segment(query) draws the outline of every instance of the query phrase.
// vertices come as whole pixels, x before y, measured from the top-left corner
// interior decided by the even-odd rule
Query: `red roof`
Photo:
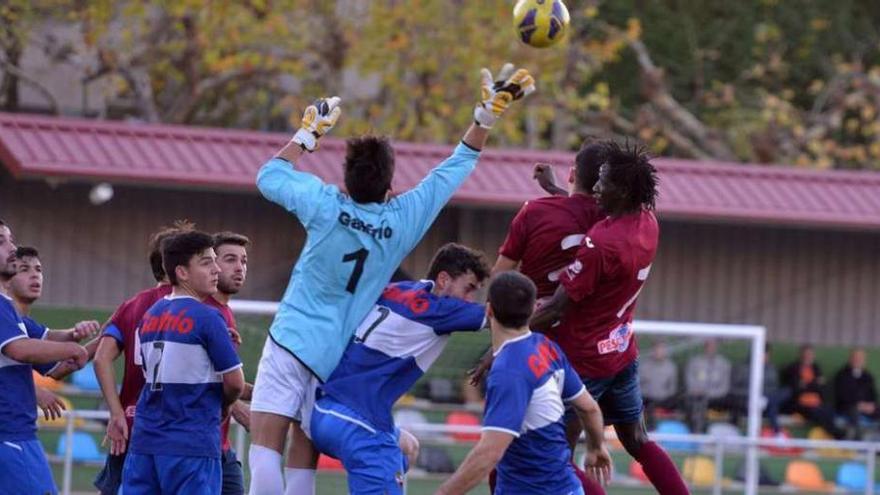
[[[253,191],[255,172],[290,136],[286,134],[166,125],[153,125],[0,113],[0,160],[16,178],[62,177],[75,180],[125,182],[157,186],[180,185]],[[655,160],[661,179],[658,212],[666,218],[719,220],[875,229],[880,228],[880,173],[812,170],[659,158]],[[531,179],[531,167],[537,160],[561,165],[559,173],[574,159],[571,153],[492,148],[483,153],[478,167],[453,198],[454,203],[514,208],[542,193]],[[394,187],[397,191],[411,188],[437,163],[451,152],[451,146],[395,143],[397,163]],[[325,138],[319,151],[304,158],[298,166],[334,183],[341,183],[344,140]]]

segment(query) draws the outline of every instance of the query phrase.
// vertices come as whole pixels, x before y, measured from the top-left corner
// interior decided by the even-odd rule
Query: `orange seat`
[[[834,483],[828,482],[825,480],[818,466],[813,462],[801,460],[796,460],[789,463],[786,469],[785,476],[785,483],[800,490],[811,491],[833,491],[835,487]]]
[[[318,469],[323,470],[339,471],[343,471],[344,469],[342,462],[335,458],[322,454],[321,454],[318,461]]]
[[[629,472],[630,476],[642,482],[646,483],[650,482],[647,476],[644,472],[642,465],[638,461],[632,460],[629,468]]]
[[[465,411],[455,411],[448,415],[446,419],[446,424],[450,426],[478,426],[481,424],[479,418],[472,413]],[[450,434],[455,440],[465,442],[474,442],[480,439],[480,433],[465,433],[457,432]]]
[[[33,376],[35,385],[42,388],[47,390],[54,391],[60,390],[63,386],[63,383],[52,378],[44,376],[37,372],[33,370]]]

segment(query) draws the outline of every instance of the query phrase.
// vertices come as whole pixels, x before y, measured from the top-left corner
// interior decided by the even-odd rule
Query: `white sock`
[[[251,477],[249,495],[278,495],[284,493],[284,481],[281,468],[282,458],[281,454],[269,448],[252,444],[250,447],[248,458],[249,462],[249,469]]]
[[[290,468],[284,467],[284,476],[286,484],[286,488],[285,495],[315,495],[315,482],[316,470],[312,469]]]

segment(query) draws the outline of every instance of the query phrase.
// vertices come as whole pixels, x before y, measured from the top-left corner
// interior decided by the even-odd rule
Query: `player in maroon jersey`
[[[240,291],[246,281],[248,256],[247,251],[250,241],[246,236],[231,232],[214,233],[214,247],[220,272],[217,286],[218,290],[204,301],[208,305],[218,309],[237,345],[240,339],[235,318],[228,304],[232,296]],[[244,481],[242,469],[235,450],[231,448],[229,437],[230,418],[226,417],[221,424],[221,446],[222,484],[221,495],[244,495]],[[249,406],[240,401],[251,399],[252,384],[246,383],[245,389],[239,399],[230,408],[230,414],[248,430],[250,425],[250,417]]]
[[[604,216],[591,192],[598,178],[599,168],[604,161],[605,149],[601,142],[583,146],[576,156],[575,165],[571,167],[568,180],[569,192],[556,187],[551,167],[540,164],[536,165],[535,174],[543,188],[553,195],[536,199],[525,203],[512,222],[496,263],[492,270],[493,274],[517,268],[536,284],[538,300],[553,295],[558,285],[558,276],[571,262],[587,231]]]
[[[538,301],[545,300],[553,295],[559,284],[559,276],[572,261],[588,230],[605,216],[591,191],[597,181],[601,165],[605,162],[606,148],[603,142],[589,143],[585,142],[575,157],[575,162],[569,171],[567,191],[556,185],[552,166],[536,163],[534,177],[549,195],[525,203],[513,220],[492,271],[493,275],[505,271],[517,269],[531,279],[536,284]],[[604,493],[601,485],[586,477],[583,471],[575,464],[575,470],[587,493]],[[472,376],[474,386],[490,363],[491,359],[484,359]]]
[[[594,191],[601,207],[609,216],[594,225],[583,240],[575,259],[559,277],[560,285],[552,297],[536,313],[531,322],[532,328],[548,332],[561,347],[602,409],[606,422],[614,425],[617,435],[627,452],[641,464],[648,478],[661,495],[686,494],[688,490],[674,464],[666,453],[647,436],[642,413],[643,405],[638,379],[638,352],[632,329],[633,314],[637,298],[649,273],[656,254],[660,228],[653,212],[657,193],[656,171],[642,150],[607,143],[605,158]],[[569,436],[570,443],[576,441],[577,436]]]
[[[135,355],[138,351],[135,341],[137,327],[144,314],[155,302],[171,293],[171,288],[163,267],[160,246],[163,240],[178,233],[192,230],[194,226],[187,222],[176,222],[173,227],[160,230],[151,237],[149,244],[149,261],[157,286],[143,291],[121,304],[106,323],[94,360],[95,372],[111,414],[105,439],[110,441],[110,450],[104,467],[93,482],[102,495],[116,495],[122,482],[122,472],[129,435],[132,428],[136,404],[145,381],[141,367],[135,364]],[[124,352],[124,371],[121,391],[117,393],[115,372],[113,362]]]

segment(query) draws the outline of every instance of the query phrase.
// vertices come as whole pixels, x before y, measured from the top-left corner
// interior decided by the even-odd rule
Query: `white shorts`
[[[310,418],[319,381],[307,368],[288,351],[275,343],[271,337],[267,337],[259,364],[252,394],[251,411],[276,414],[290,418],[296,421],[302,421],[304,429],[308,427],[307,423]]]

